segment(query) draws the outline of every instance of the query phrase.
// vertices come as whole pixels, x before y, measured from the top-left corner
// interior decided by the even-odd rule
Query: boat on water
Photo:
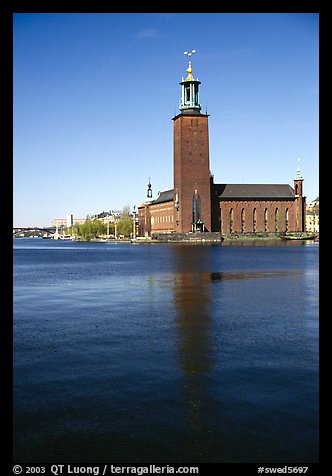
[[[316,235],[314,234],[298,234],[294,235],[288,234],[283,234],[285,235],[280,235],[280,238],[283,240],[299,240],[297,241],[306,240],[314,240],[316,239]]]
[[[73,241],[76,239],[73,236],[69,235],[63,235],[55,234],[54,237],[54,239],[59,240]]]

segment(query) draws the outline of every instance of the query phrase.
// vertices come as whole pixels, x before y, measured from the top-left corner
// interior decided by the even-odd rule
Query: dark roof
[[[294,199],[294,190],[289,184],[216,184],[217,191],[220,199],[224,200],[229,199]]]
[[[157,199],[150,203],[155,204],[156,204],[174,200],[174,190],[172,189],[170,190],[169,190],[161,192],[160,193]]]

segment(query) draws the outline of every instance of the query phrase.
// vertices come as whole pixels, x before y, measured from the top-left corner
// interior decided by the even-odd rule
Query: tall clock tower
[[[182,79],[181,83],[182,93],[180,105],[180,113],[173,118],[174,126],[174,231],[178,232],[201,231],[211,231],[211,209],[210,186],[209,146],[208,123],[208,114],[201,114],[201,105],[199,99],[199,81],[192,76],[193,70],[190,60],[189,62],[186,79]]]

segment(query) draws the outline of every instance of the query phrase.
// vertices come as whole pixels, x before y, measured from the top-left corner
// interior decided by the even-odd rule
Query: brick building
[[[303,178],[298,170],[294,179],[294,188],[287,184],[215,184],[209,166],[209,147],[208,114],[202,114],[199,98],[199,81],[193,77],[191,61],[189,62],[187,78],[181,81],[182,95],[180,105],[180,113],[173,118],[174,124],[173,146],[174,162],[174,189],[159,192],[156,200],[152,200],[152,188],[149,180],[146,202],[138,207],[138,236],[150,236],[155,233],[184,232],[198,231],[205,232],[219,232],[223,234],[305,232],[305,198],[303,194]]]

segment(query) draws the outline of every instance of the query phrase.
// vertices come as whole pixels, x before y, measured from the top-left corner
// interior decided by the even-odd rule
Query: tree
[[[81,237],[84,241],[89,241],[92,239],[102,235],[106,235],[107,231],[107,225],[100,220],[96,219],[93,220],[89,219],[84,223],[80,225],[76,224],[72,226],[69,230],[70,234],[71,234],[77,237]]]
[[[117,233],[119,237],[119,235],[130,236],[133,230],[133,223],[131,218],[127,217],[128,218],[121,218],[121,219],[117,221]]]

